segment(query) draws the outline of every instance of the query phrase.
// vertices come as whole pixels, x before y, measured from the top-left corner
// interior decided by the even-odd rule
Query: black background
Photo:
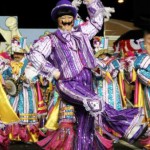
[[[19,26],[19,28],[55,28],[57,27],[55,23],[51,20],[50,13],[52,9],[56,4],[58,0],[29,0],[20,1],[10,0],[1,0],[0,5],[0,16],[18,16]],[[122,4],[118,4],[118,0],[102,0],[105,6],[115,7],[116,13],[112,15],[112,18],[135,22],[137,26],[138,25],[145,24],[143,20],[141,24],[141,16],[150,19],[150,0],[123,0],[126,1]],[[87,15],[86,9],[84,5],[82,5],[79,12],[83,19],[85,19]],[[146,21],[146,26],[148,26],[150,26],[150,20],[148,25]]]
[[[26,0],[18,2],[12,1],[14,0],[10,1],[3,0],[0,7],[0,16],[18,16],[19,22],[19,28],[55,28],[56,26],[55,22],[54,24],[50,17],[50,13],[52,9],[56,4],[57,0],[42,0],[44,1],[38,0],[36,1],[32,0],[28,1]],[[103,0],[105,6],[108,6],[115,7],[117,13],[113,14],[113,18],[116,18],[124,20],[130,20],[130,22],[133,18],[133,0],[125,0],[125,3],[123,4],[118,4],[117,0]],[[86,9],[84,5],[82,5],[79,12],[84,20],[87,15]]]

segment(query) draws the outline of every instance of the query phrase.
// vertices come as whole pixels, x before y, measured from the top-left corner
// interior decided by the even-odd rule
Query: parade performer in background
[[[102,39],[105,39],[102,37],[95,37],[94,40],[95,49],[96,54],[94,55],[98,58],[99,62],[99,66],[102,62],[102,66],[99,69],[100,72],[96,74],[97,76],[95,80],[95,92],[98,93],[99,97],[105,101],[107,103],[117,110],[122,110],[123,108],[123,103],[124,103],[122,99],[123,98],[121,92],[118,82],[118,79],[121,68],[120,58],[118,58],[115,56],[113,56],[114,51],[112,50],[108,50],[108,46],[105,47],[107,47],[106,49],[100,48],[100,46],[102,43]],[[125,86],[123,85],[121,85],[121,88]],[[106,43],[105,40],[104,43]],[[126,95],[124,94],[123,94],[124,96]],[[102,47],[104,47],[103,45]]]
[[[44,79],[39,81],[44,84],[41,85],[45,85],[49,83],[49,87],[47,87],[45,95],[46,100],[48,98],[47,106],[48,108],[48,114],[46,118],[47,121],[46,124],[42,124],[44,125],[43,128],[40,129],[40,139],[44,137],[47,137],[37,143],[41,146],[46,144],[45,149],[52,149],[50,148],[57,149],[68,149],[66,150],[72,149],[74,143],[75,137],[75,132],[74,130],[76,122],[74,106],[71,105],[61,99],[58,92],[56,90],[56,85],[54,80],[50,82],[43,78]],[[56,141],[58,141],[57,145],[56,142]],[[47,131],[48,129],[48,133]]]
[[[122,109],[127,107],[126,102],[126,97],[124,85],[124,66],[121,59],[118,54],[116,55],[115,55],[113,50],[108,47],[109,40],[107,39],[109,38],[95,36],[97,37],[94,37],[93,44],[95,52],[95,57],[98,58],[99,67],[98,68],[96,72],[94,72],[95,77],[94,78],[94,87],[95,91],[101,99],[111,106],[115,109],[118,110],[122,110]],[[122,137],[119,134],[114,131],[108,128],[109,132],[118,137]],[[100,132],[99,133],[105,137],[105,133],[102,132],[101,128],[99,128],[96,130]]]
[[[55,33],[51,33],[48,37],[47,35],[43,40],[40,39],[35,42],[32,48],[28,57],[31,62],[35,68],[39,71],[39,73],[49,79],[53,77],[56,79],[56,86],[59,94],[62,99],[75,107],[75,113],[77,120],[76,137],[74,145],[69,149],[87,150],[92,149],[106,149],[98,135],[94,131],[94,119],[96,124],[101,127],[103,131],[112,137],[107,131],[106,126],[112,129],[117,132],[123,136],[127,137],[130,141],[134,141],[141,134],[143,130],[143,125],[140,124],[143,117],[141,114],[142,109],[136,108],[118,111],[114,109],[103,101],[94,91],[93,89],[92,72],[98,65],[93,53],[93,50],[90,44],[90,41],[101,28],[103,24],[104,13],[106,13],[101,1],[97,0],[84,0],[84,4],[88,7],[87,8],[90,18],[85,23],[81,25],[76,29],[73,28],[74,22],[75,17],[76,19],[77,12],[76,8],[72,6],[70,1],[66,0],[62,0],[57,3],[57,5],[52,11],[51,15],[53,20],[57,22],[59,29]],[[58,144],[62,141],[60,136],[53,144],[49,149],[56,149],[62,146]],[[47,138],[44,144],[40,146],[46,147],[49,143],[47,143]],[[52,135],[49,140],[53,140]]]
[[[6,41],[7,46],[5,51],[9,52],[10,54],[12,51],[12,41],[14,36],[17,36],[21,38],[22,36],[22,35],[19,29],[18,28],[18,21],[16,17],[11,17],[13,16],[9,17],[6,19],[5,23],[9,30],[2,29],[0,26],[0,33],[4,38]],[[27,45],[26,45],[25,49],[27,50],[25,51],[29,51],[29,49]]]
[[[142,40],[143,39],[135,39],[137,40],[131,39],[126,39],[124,40],[117,41],[114,43],[114,47],[115,53],[116,53],[120,54],[121,58],[125,60],[129,58],[129,59],[132,58],[137,54],[135,53],[140,53],[141,51],[141,47],[140,45],[142,44],[140,44]],[[124,71],[125,80],[124,84],[125,82],[126,95],[126,99],[132,103],[129,104],[133,103],[134,95],[134,83],[129,82],[131,83],[129,83],[127,79],[126,81],[126,71]],[[128,77],[128,72],[127,75]]]
[[[67,103],[60,98],[58,93],[55,90],[54,93],[52,100],[51,98],[51,104],[49,108],[49,113],[47,119],[47,121],[44,128],[43,127],[40,133],[41,137],[45,137],[44,139],[38,142],[38,145],[43,146],[44,146],[44,149],[63,149],[70,150],[74,147],[75,137],[75,133],[74,129],[76,124],[75,111],[74,106],[71,105]],[[45,131],[49,130],[48,131],[48,132]],[[47,132],[46,133],[46,134],[43,133]]]
[[[0,53],[0,109],[1,107],[0,112],[0,146],[1,144],[2,148],[7,149],[8,147],[9,142],[10,144],[9,135],[9,127],[13,124],[15,124],[19,122],[20,120],[19,118],[11,106],[8,98],[7,97],[7,96],[4,90],[5,84],[4,80],[2,76],[2,73],[9,68],[10,63],[11,59],[11,58],[8,53],[4,52]]]
[[[150,32],[148,31],[146,31],[144,37],[144,41],[140,43],[141,47],[141,49],[144,51],[141,53],[137,53],[137,56],[129,60],[127,60],[128,66],[128,70],[130,73],[131,74],[127,77],[131,77],[130,80],[130,81],[135,82],[134,103],[134,106],[137,107],[141,107],[145,108],[145,116],[146,116],[145,120],[149,125],[148,131],[146,133],[144,138],[140,140],[141,144],[147,148],[149,149],[150,141],[150,103],[150,65]]]
[[[14,37],[12,41],[12,42],[16,41],[20,44],[18,44],[19,48],[14,49],[18,51],[13,51],[12,59],[8,68],[3,71],[2,75],[4,80],[5,90],[8,96],[9,100],[10,103],[13,109],[16,113],[20,119],[18,123],[12,125],[10,133],[10,139],[13,140],[20,140],[26,142],[37,142],[38,137],[37,130],[38,132],[37,107],[37,93],[35,84],[37,79],[36,76],[37,76],[37,72],[31,65],[28,61],[26,57],[26,51],[20,47],[21,43],[21,41],[19,37]],[[13,48],[13,43],[12,46]]]

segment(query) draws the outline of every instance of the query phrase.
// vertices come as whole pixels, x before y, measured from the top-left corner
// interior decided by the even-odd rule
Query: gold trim
[[[61,108],[60,112],[61,111],[68,110],[74,110],[74,107],[73,106],[70,106],[66,107]]]
[[[21,118],[21,121],[26,120],[35,120],[35,121],[39,119],[36,118]]]
[[[45,102],[41,101],[38,103],[39,105],[44,104],[44,103]]]
[[[18,114],[21,116],[37,116],[37,114]]]
[[[38,108],[38,110],[43,110],[48,108],[45,106]]]
[[[58,114],[61,116],[74,116],[74,112],[64,112],[62,113]]]

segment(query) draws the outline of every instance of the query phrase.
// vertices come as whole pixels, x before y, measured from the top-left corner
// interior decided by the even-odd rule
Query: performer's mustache
[[[73,23],[73,21],[67,22],[62,21],[62,25],[65,25],[63,26],[68,25],[72,25]]]

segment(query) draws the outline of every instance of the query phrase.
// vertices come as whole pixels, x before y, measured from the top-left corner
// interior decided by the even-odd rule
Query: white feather
[[[109,21],[110,17],[111,17],[111,13],[114,13],[115,11],[115,9],[110,7],[105,7],[104,10],[103,14],[105,18],[104,21],[106,21],[104,22]],[[72,6],[73,6],[78,10],[81,4],[82,4],[82,0],[73,0],[72,2]],[[84,3],[85,3],[85,2],[84,1]]]
[[[82,3],[82,1],[80,0],[73,0],[72,2],[72,6],[76,7],[77,11]]]
[[[106,22],[107,20],[108,22],[111,16],[111,13],[115,13],[115,9],[110,7],[105,7],[104,15],[105,19],[104,21]]]

